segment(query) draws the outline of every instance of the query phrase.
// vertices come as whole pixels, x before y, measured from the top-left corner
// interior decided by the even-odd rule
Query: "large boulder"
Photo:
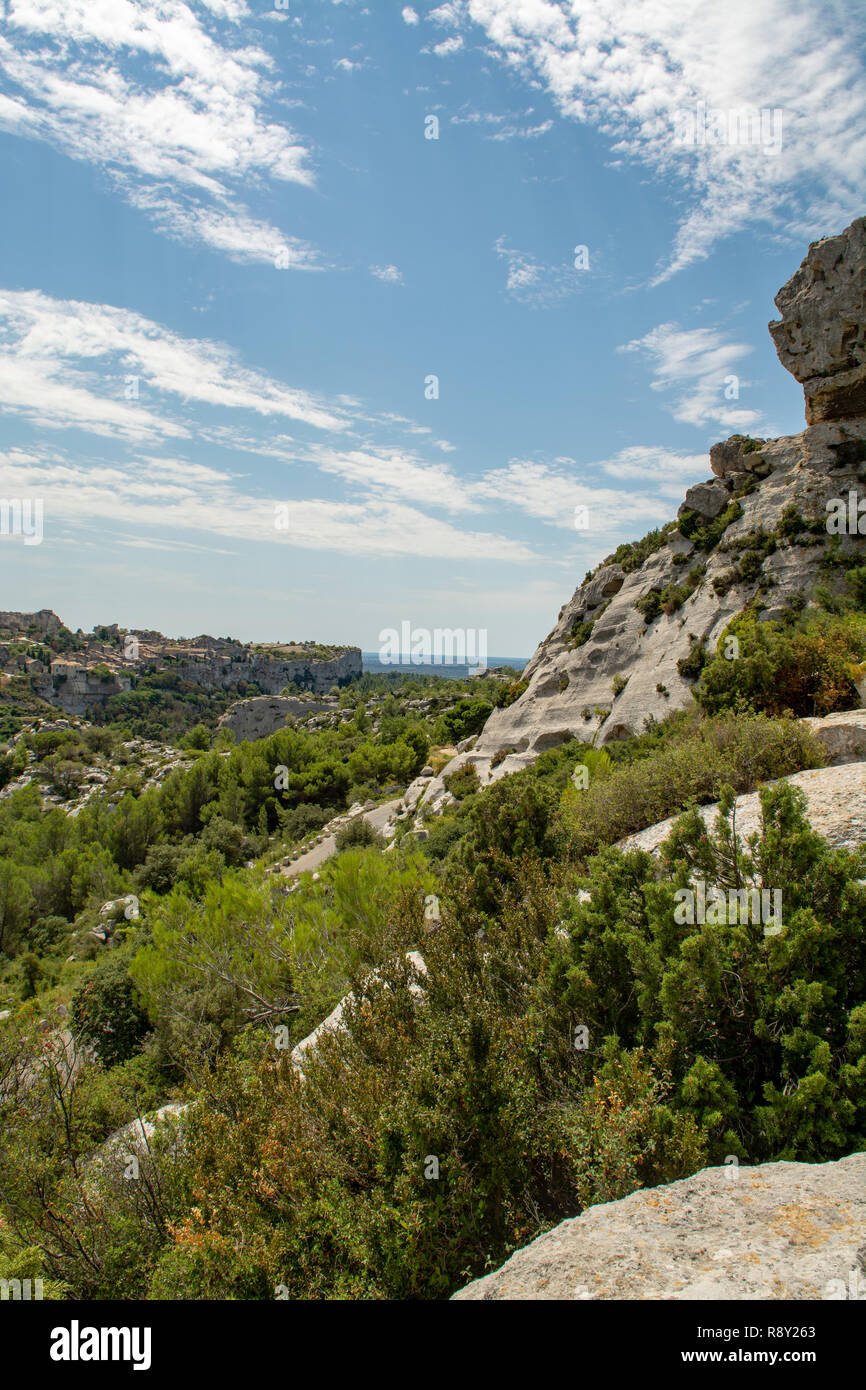
[[[454,1296],[456,1300],[819,1300],[866,1299],[866,1152],[824,1164],[781,1162],[749,1167],[732,1161],[668,1185],[638,1191],[621,1200],[591,1207],[514,1254],[499,1270],[468,1285]]]
[[[731,499],[729,489],[718,479],[691,486],[686,493],[685,499],[677,514],[681,516],[688,511],[694,511],[706,519],[713,519],[724,511]]]
[[[780,360],[803,386],[808,424],[866,414],[866,218],[859,218],[840,234],[812,244],[798,271],[774,298],[782,317],[768,325]]]

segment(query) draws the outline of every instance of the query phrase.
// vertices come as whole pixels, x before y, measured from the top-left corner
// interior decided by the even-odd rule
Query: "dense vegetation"
[[[4,781],[28,772],[35,780],[0,803],[0,1007],[11,1015],[0,1027],[0,1276],[42,1274],[53,1298],[441,1298],[564,1216],[737,1155],[744,1161],[832,1159],[866,1144],[866,854],[831,849],[806,824],[801,795],[783,782],[762,791],[763,825],[747,845],[734,837],[732,797],[824,761],[821,748],[794,714],[846,707],[865,652],[856,574],[844,603],[795,611],[776,626],[747,613],[733,624],[740,660],[706,652],[694,664],[698,705],[601,752],[576,741],[545,752],[532,766],[483,790],[471,769],[448,777],[453,803],[419,835],[406,819],[389,851],[359,820],[349,824],[315,880],[265,875],[276,859],[354,801],[384,800],[508,701],[513,681],[362,683],[341,692],[334,727],[289,727],[267,739],[233,747],[187,713],[184,762],[151,776],[126,724],[23,733],[2,757]],[[725,889],[783,889],[783,931],[767,935],[759,922],[679,921],[676,893],[699,878]],[[114,1131],[171,1100],[186,1105],[135,1156]],[[616,846],[625,836],[669,816],[680,816],[659,857]],[[348,993],[343,1023],[293,1066],[291,1051]],[[67,814],[83,783],[67,767],[105,769],[96,793]],[[720,800],[719,821],[708,830],[695,807]]]

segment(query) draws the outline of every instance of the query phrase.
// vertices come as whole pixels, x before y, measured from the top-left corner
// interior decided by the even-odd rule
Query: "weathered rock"
[[[804,387],[807,423],[866,415],[866,218],[860,217],[841,234],[813,243],[797,272],[774,299],[782,317],[768,326],[781,362]]]
[[[686,493],[685,500],[679,509],[678,517],[689,511],[694,511],[708,519],[714,519],[727,507],[731,500],[730,491],[719,479],[692,486]]]
[[[819,718],[807,718],[805,722],[826,751],[829,765],[836,765],[866,761],[866,709],[835,713]]]
[[[325,701],[308,701],[293,697],[259,696],[240,701],[232,705],[218,721],[217,729],[228,728],[235,737],[236,742],[256,740],[269,736],[285,727],[287,717],[299,718],[319,712],[336,710],[337,704],[336,699]]]
[[[727,440],[714,444],[710,449],[709,455],[711,471],[720,478],[728,478],[738,474],[766,470],[762,457],[762,446],[767,441],[737,434]]]
[[[866,1296],[866,1153],[853,1154],[836,1162],[815,1165],[788,1162],[708,1168],[678,1182],[633,1193],[622,1200],[591,1207],[514,1254],[498,1271],[473,1282],[454,1296],[458,1300],[839,1300]]]
[[[855,849],[866,842],[866,762],[849,762],[842,765],[802,771],[783,779],[804,792],[807,803],[806,815],[812,828],[836,848]],[[761,829],[761,810],[759,794],[755,791],[736,798],[736,830],[741,839]],[[638,848],[653,854],[669,835],[676,817],[671,817],[620,842],[622,849]],[[699,813],[711,829],[720,810],[717,802],[699,808]]]

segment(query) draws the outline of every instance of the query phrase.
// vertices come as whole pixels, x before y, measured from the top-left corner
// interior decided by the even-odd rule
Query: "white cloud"
[[[104,545],[114,537],[120,545],[161,543],[177,532],[200,532],[239,542],[265,543],[375,557],[412,556],[464,561],[468,558],[519,563],[536,558],[525,544],[485,532],[464,532],[399,500],[376,498],[347,502],[313,498],[293,500],[291,496],[258,496],[242,491],[235,476],[212,469],[198,469],[186,460],[140,458],[130,465],[86,465],[16,450],[0,456],[0,484],[6,495],[39,495],[44,501],[46,544],[61,528],[101,526]],[[275,528],[275,506],[288,503],[290,525],[286,531]]]
[[[738,396],[726,397],[726,391],[738,391],[749,384],[735,369],[740,361],[754,350],[750,344],[727,341],[722,331],[716,328],[680,329],[675,323],[666,323],[658,326],[644,336],[620,347],[620,352],[644,352],[653,363],[654,377],[651,384],[654,390],[674,395],[670,410],[676,420],[699,427],[715,423],[732,430],[747,429],[761,420],[760,412],[745,408],[738,403]]]
[[[402,17],[405,24],[412,26],[416,26],[419,22],[419,17],[416,11],[410,6],[405,6],[402,10]]]
[[[430,464],[405,451],[367,448],[347,451],[313,445],[308,455],[323,472],[338,474],[346,481],[382,496],[401,498],[455,512],[479,511],[478,503],[472,499],[471,491],[453,471],[443,463]]]
[[[635,479],[642,481],[651,480],[678,497],[683,488],[688,486],[699,477],[704,477],[708,468],[708,459],[705,453],[687,454],[657,446],[630,446],[620,451],[614,456],[595,465],[611,477],[628,480]]]
[[[404,278],[402,273],[396,265],[390,265],[380,266],[370,265],[370,273],[377,279],[385,283],[389,283],[400,284],[404,283]]]
[[[464,0],[449,0],[449,2],[436,7],[428,13],[427,19],[441,26],[458,27],[465,22],[467,12]]]
[[[507,247],[505,236],[500,236],[494,244],[494,252],[507,265],[506,293],[516,301],[535,307],[546,307],[575,292],[578,287],[578,275],[582,273],[566,265],[551,266],[540,263],[529,253]]]
[[[801,239],[834,232],[861,212],[866,162],[866,91],[862,63],[862,7],[821,0],[728,0],[722,16],[715,6],[671,0],[624,4],[622,0],[572,0],[569,6],[542,0],[470,0],[451,17],[456,26],[467,12],[503,61],[545,87],[564,115],[592,124],[612,139],[615,157],[640,160],[691,195],[664,277],[707,255],[718,239],[756,222]],[[763,109],[782,112],[782,145],[778,155],[751,145],[678,146],[674,139],[679,112],[695,111],[702,100],[708,108],[728,111]]]
[[[243,203],[240,190],[261,179],[312,184],[308,151],[284,124],[268,118],[265,108],[276,91],[270,56],[249,44],[239,21],[250,12],[237,0],[209,0],[209,16],[178,0],[8,0],[5,34],[0,35],[0,69],[6,76],[7,92],[0,100],[0,129],[48,142],[75,159],[85,160],[107,170],[131,202],[149,212],[160,228],[184,239],[193,238],[236,259],[273,261],[275,247],[294,245],[266,223],[253,220]],[[309,269],[315,260],[312,249],[295,246],[291,266]],[[214,17],[235,27],[217,34]]]
[[[459,36],[452,36],[433,46],[432,53],[439,57],[447,57],[459,51],[463,48],[464,44],[463,38]]]
[[[582,505],[589,509],[592,532],[602,530],[616,536],[631,526],[645,527],[670,520],[670,501],[656,493],[641,493],[600,486],[577,475],[576,471],[532,460],[511,459],[505,467],[488,471],[473,488],[474,494],[516,507],[527,515],[560,528],[574,530],[575,506]]]
[[[154,405],[176,404],[177,400],[251,411],[263,417],[284,416],[318,429],[344,431],[351,421],[343,410],[244,366],[228,345],[208,340],[182,338],[141,315],[112,306],[53,299],[37,291],[0,291],[0,409],[21,414],[44,425],[75,426],[132,439],[188,434],[186,426],[153,411]],[[126,392],[134,387],[126,378],[136,377],[137,400],[128,401]]]
[[[547,133],[553,128],[553,121],[549,119],[535,124],[527,124],[519,117],[512,113],[508,115],[464,109],[462,113],[450,117],[450,122],[456,125],[465,124],[496,127],[482,137],[489,140],[502,142],[513,139],[535,139]],[[531,115],[534,108],[529,108],[525,115]]]

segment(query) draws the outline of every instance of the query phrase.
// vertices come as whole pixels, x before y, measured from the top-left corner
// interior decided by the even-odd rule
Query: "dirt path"
[[[282,876],[295,877],[302,873],[317,869],[336,851],[336,835],[330,835],[306,854],[280,869]],[[402,805],[402,796],[394,800],[385,803],[363,814],[363,819],[375,829],[381,831],[393,812]]]

